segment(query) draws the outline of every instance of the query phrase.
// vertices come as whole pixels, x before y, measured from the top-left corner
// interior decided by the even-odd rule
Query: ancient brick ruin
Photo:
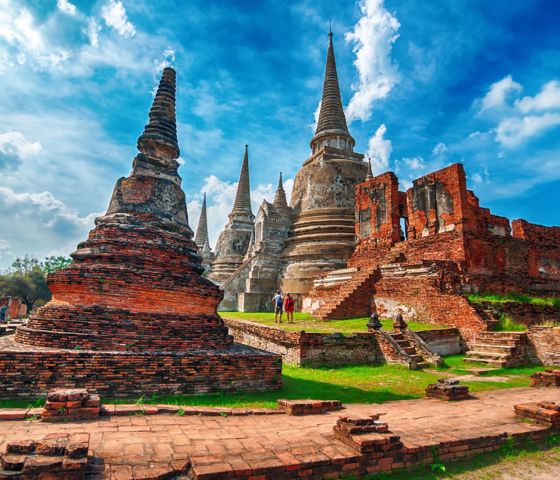
[[[132,174],[117,181],[107,213],[96,220],[96,227],[72,255],[73,265],[48,276],[48,283],[53,299],[30,318],[28,324],[18,328],[14,339],[4,337],[0,346],[0,368],[9,374],[0,378],[1,396],[33,396],[54,387],[81,387],[116,396],[136,395],[143,390],[152,393],[195,393],[225,390],[264,390],[280,387],[281,359],[275,355],[234,344],[216,309],[223,295],[216,284],[202,277],[201,259],[188,222],[185,198],[177,171],[179,154],[175,121],[175,70],[165,68],[149,116],[149,121],[138,141],[139,153],[134,160]]]
[[[391,171],[367,180],[357,187],[355,229],[357,244],[347,268],[316,279],[314,288],[304,303],[304,309],[324,319],[364,316],[375,310],[381,315],[392,316],[400,312],[406,318],[459,327],[468,340],[488,328],[487,320],[463,295],[470,292],[527,292],[542,295],[558,294],[560,275],[560,228],[535,225],[523,220],[510,220],[492,214],[488,209],[482,208],[473,192],[467,189],[465,172],[461,163],[453,165],[415,180],[412,187],[405,192],[400,191],[397,177]]]

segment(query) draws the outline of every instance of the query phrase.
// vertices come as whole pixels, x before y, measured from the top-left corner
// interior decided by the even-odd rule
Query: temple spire
[[[236,196],[232,211],[232,214],[239,213],[252,215],[250,192],[249,167],[248,158],[248,145],[245,145],[245,151],[241,170],[239,180]]]
[[[149,113],[149,120],[137,142],[137,146],[140,153],[150,157],[155,157],[159,159],[174,159],[178,158],[180,153],[177,140],[175,96],[176,90],[176,72],[172,67],[167,67],[163,70],[161,79]]]
[[[203,202],[200,216],[195,237],[195,241],[200,250],[202,250],[208,241],[208,236],[207,213],[206,193],[204,193]]]
[[[371,157],[368,156],[368,169],[367,171],[366,180],[373,178],[373,175],[371,163]]]
[[[311,142],[312,147],[315,152],[316,143],[321,139],[325,137],[329,137],[323,144],[343,149],[353,148],[354,141],[349,132],[347,125],[342,103],[336,66],[333,43],[333,34],[329,31],[329,39],[322,97],[319,116],[315,134]],[[344,140],[341,145],[340,139]]]
[[[288,208],[285,191],[284,190],[283,185],[282,172],[280,172],[278,185],[273,203],[277,209],[283,209]]]

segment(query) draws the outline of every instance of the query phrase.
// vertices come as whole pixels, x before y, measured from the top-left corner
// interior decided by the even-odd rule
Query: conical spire
[[[203,202],[200,216],[195,237],[195,242],[201,251],[204,247],[205,243],[207,243],[208,239],[207,211],[206,197],[206,193],[204,193]]]
[[[367,171],[366,180],[372,179],[373,177],[373,175],[371,163],[371,159],[368,155],[368,169]]]
[[[245,145],[245,152],[241,169],[237,191],[232,213],[243,213],[252,215],[250,192],[249,167],[248,158],[248,145]]]
[[[282,172],[280,172],[279,180],[278,185],[273,204],[278,209],[283,209],[288,208],[285,191],[284,190],[283,185]]]
[[[349,136],[349,133],[344,113],[340,92],[332,38],[333,34],[330,32],[324,80],[322,97],[319,117],[315,134],[315,138],[326,133],[335,133]]]
[[[175,104],[176,80],[176,73],[174,69],[170,67],[166,67],[163,71],[161,79],[151,108],[149,114],[149,120],[137,142],[138,150],[143,154],[149,157],[155,157],[159,159],[175,159],[179,157],[179,149],[177,141]]]

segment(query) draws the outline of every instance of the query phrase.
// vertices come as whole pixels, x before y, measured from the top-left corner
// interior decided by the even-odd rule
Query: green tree
[[[46,257],[42,264],[42,268],[45,274],[50,274],[67,267],[72,264],[72,259],[64,256],[49,256],[51,257]]]
[[[38,301],[48,302],[52,296],[47,286],[45,273],[42,264],[34,257],[27,255],[22,258],[17,258],[13,263],[9,270],[6,274],[0,276],[0,292],[5,296],[19,297],[26,306],[28,315]]]

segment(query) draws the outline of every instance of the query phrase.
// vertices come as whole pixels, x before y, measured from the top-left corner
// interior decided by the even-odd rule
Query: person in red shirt
[[[294,319],[293,315],[295,304],[294,298],[292,297],[290,293],[288,293],[285,299],[284,306],[285,311],[287,316],[287,322],[289,323],[293,323]]]

